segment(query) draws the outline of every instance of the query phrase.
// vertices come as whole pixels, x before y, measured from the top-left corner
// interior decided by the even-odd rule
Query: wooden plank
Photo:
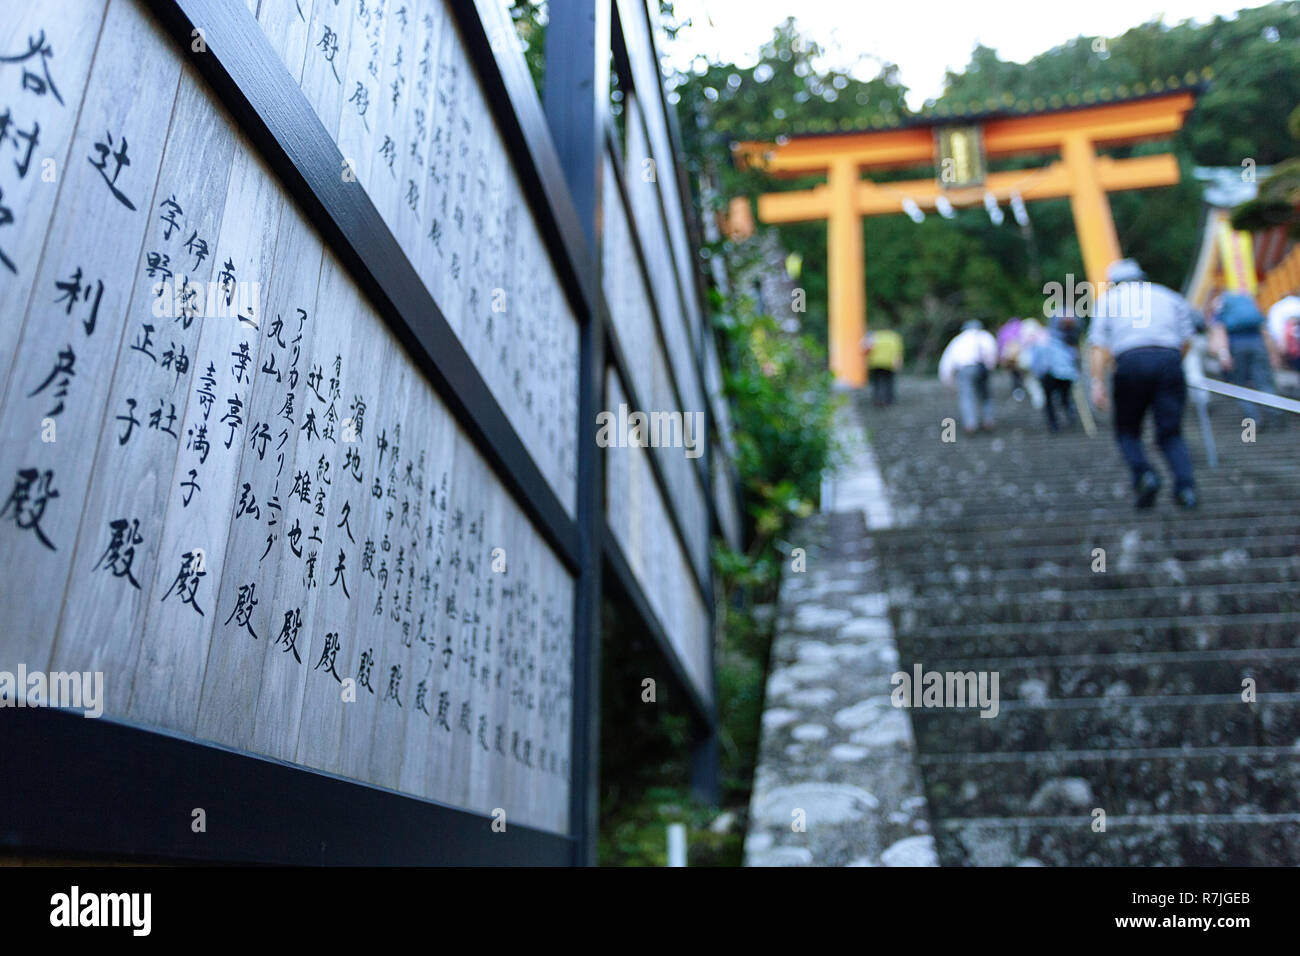
[[[0,396],[7,387],[14,351],[28,308],[40,255],[68,160],[74,129],[107,6],[106,1],[52,0],[48,3],[11,6],[0,20],[0,99],[14,128],[7,133],[14,147],[13,168],[0,167],[0,205],[13,218],[0,229],[0,316],[9,317],[0,324]],[[66,316],[75,310],[83,320],[98,302],[96,279],[72,301],[71,290],[64,308]],[[41,296],[60,297],[60,290],[42,290]]]
[[[105,282],[93,332],[45,295],[34,296],[3,405],[4,504],[0,506],[0,571],[10,634],[3,647],[3,663],[42,667],[49,659],[58,609],[70,569],[82,504],[91,478],[93,450],[100,433],[119,342],[123,335],[134,273],[146,228],[151,225],[154,189],[168,126],[157,118],[171,115],[181,64],[156,26],[130,2],[115,0],[108,9],[101,41],[108,50],[130,50],[133,56],[98,56],[92,70],[80,119],[39,266],[35,289],[52,292],[81,268],[84,277]],[[72,373],[55,373],[65,352],[76,358]],[[118,157],[131,160],[119,169]]]
[[[672,363],[683,403],[692,410],[704,409],[703,390],[696,370],[687,317],[683,310],[684,297],[676,276],[669,239],[665,233],[658,189],[661,177],[638,117],[642,110],[642,103],[631,98],[626,105],[629,114],[624,176],[628,192],[630,220],[642,246],[654,291],[669,359]]]
[[[451,744],[455,714],[451,712],[451,694],[457,690],[451,671],[455,653],[453,628],[446,611],[448,599],[455,600],[452,590],[452,521],[455,510],[460,506],[460,473],[465,468],[464,459],[472,453],[469,444],[457,429],[450,441],[448,454],[431,468],[430,477],[434,483],[430,488],[427,540],[431,543],[426,559],[432,566],[432,590],[429,606],[427,653],[431,659],[428,669],[428,749],[422,769],[412,760],[408,772],[413,778],[418,776],[430,794],[445,794],[444,799],[452,800],[448,785],[452,756]]]
[[[257,15],[258,23],[296,82],[302,83],[307,53],[312,47],[312,39],[310,35],[315,0],[296,0],[293,4],[281,2],[261,3]]]
[[[420,65],[425,41],[432,51],[433,17],[425,18],[429,4],[401,4],[388,18],[388,38],[385,45],[393,53],[385,58],[384,92],[376,132],[381,138],[375,148],[381,161],[374,168],[387,176],[394,188],[387,193],[389,200],[386,206],[375,203],[413,265],[420,251],[420,214],[427,174],[425,158],[429,133],[428,111],[434,95],[432,83],[433,65],[431,59],[424,63],[428,78],[421,86]]]
[[[629,371],[639,398],[647,407],[631,411],[682,412],[685,417],[704,408],[683,408],[674,388],[662,347],[656,334],[649,287],[634,250],[631,220],[617,185],[611,159],[606,154],[603,165],[604,187],[602,250],[602,283],[617,339],[630,364]],[[709,566],[709,551],[707,506],[699,469],[683,448],[661,448],[653,452],[663,468],[674,508],[679,516],[693,558],[702,572]],[[617,403],[609,411],[618,415]]]
[[[506,152],[443,0],[433,0],[427,8],[416,6],[419,30],[398,28],[393,8],[368,7],[365,19],[356,9],[343,27],[341,15],[317,11],[316,48],[308,51],[302,86],[310,101],[436,301],[528,449],[570,514],[574,514],[576,487],[576,371],[577,325]],[[425,118],[427,146],[416,161],[410,154],[410,133],[417,128],[414,96],[385,118],[385,102],[376,102],[379,88],[402,76],[412,88],[410,69],[421,65],[404,51],[401,69],[396,66],[396,42],[404,35],[418,36],[423,59],[425,35],[431,40],[429,99]],[[391,168],[381,159],[385,136],[401,146]],[[514,244],[515,256],[496,254]],[[502,323],[512,325],[512,334],[501,334]]]
[[[436,147],[434,139],[438,126],[440,90],[438,86],[439,64],[445,49],[444,37],[451,28],[443,4],[434,0],[419,4],[418,43],[415,51],[414,94],[410,102],[412,114],[412,142],[408,147],[408,175],[415,180],[420,192],[420,199],[414,215],[406,220],[398,241],[431,294],[435,292],[431,282],[438,273],[433,260],[441,258],[430,235],[434,219],[436,178],[440,173],[434,158]]]
[[[391,617],[400,610],[399,580],[404,576],[405,541],[400,528],[402,473],[415,436],[413,408],[416,385],[414,371],[401,352],[387,337],[371,342],[364,336],[354,339],[353,373],[371,377],[365,369],[377,369],[391,400],[386,406],[382,400],[378,426],[388,448],[373,471],[382,488],[382,498],[372,498],[367,525],[378,548],[375,558],[377,587],[372,599],[349,609],[347,624],[355,633],[356,676],[370,660],[368,687],[358,688],[357,701],[342,708],[341,734],[333,768],[344,775],[390,786],[396,784],[402,750],[398,738],[379,738],[382,747],[374,749],[381,725],[391,712],[400,711],[401,676],[410,670]],[[368,365],[366,351],[373,345],[380,346],[376,364]],[[362,315],[371,314],[364,306]]]
[[[284,197],[262,162],[240,142],[234,152],[220,233],[212,248],[226,287],[214,289],[220,301],[254,303],[251,319],[247,307],[238,309],[238,318],[210,316],[203,320],[195,361],[196,368],[215,368],[215,400],[210,410],[195,396],[188,402],[182,426],[187,434],[207,426],[212,447],[206,461],[195,447],[181,452],[172,484],[141,641],[128,715],[144,723],[188,733],[195,731],[210,640],[221,593],[225,545],[232,520],[251,520],[252,492],[241,489],[236,480],[249,439],[249,405],[261,364],[260,320],[264,313],[262,288],[270,278]]]
[[[87,491],[53,658],[55,668],[104,670],[106,677],[106,706],[112,713],[125,713],[148,608],[149,586],[157,572],[161,534],[178,462],[189,461],[206,440],[216,451],[215,416],[185,430],[186,409],[200,384],[199,345],[205,323],[235,321],[191,313],[191,307],[203,310],[218,267],[218,248],[235,140],[230,125],[195,74],[187,68],[182,75],[143,246],[132,271],[118,280],[130,282],[130,298],[119,340],[114,343],[115,371],[103,405],[107,411],[95,437],[93,476]]]
[[[238,748],[281,757],[293,751],[284,741],[296,739],[306,669],[275,643],[283,622],[283,593],[278,590],[283,566],[297,564],[289,537],[293,477],[302,470],[312,473],[316,461],[298,457],[306,374],[312,368],[314,336],[305,335],[306,324],[314,314],[324,248],[308,223],[292,206],[282,212],[260,333],[259,365],[248,410],[248,431],[237,484],[257,498],[256,515],[248,509],[231,523],[197,723],[204,735]],[[265,734],[254,735],[259,722]]]
[[[510,699],[504,678],[507,662],[500,640],[508,612],[501,592],[509,578],[511,560],[516,560],[532,551],[531,543],[522,535],[522,516],[509,506],[498,490],[485,505],[487,518],[476,586],[484,589],[478,639],[479,668],[487,671],[485,684],[481,673],[478,681],[485,731],[476,758],[484,768],[480,778],[485,786],[478,798],[489,811],[505,810],[507,827],[516,820],[529,818],[526,814],[544,809],[535,795],[519,783],[519,776],[509,757]],[[499,565],[493,558],[497,548],[501,548]]]
[[[345,7],[320,0],[316,0],[311,11],[311,24],[307,37],[308,46],[301,75],[301,88],[323,125],[333,136],[337,137],[343,107],[351,92],[345,89],[344,80],[351,40],[353,19],[350,15],[351,5]]]
[[[606,448],[607,488],[607,521],[659,623],[700,695],[707,701],[713,698],[709,661],[713,650],[708,611],[701,597],[687,556],[672,531],[667,507],[652,477],[647,449],[633,446]],[[617,376],[611,368],[606,383],[608,399],[615,408],[625,398]]]
[[[423,484],[418,491],[419,515],[412,520],[419,538],[417,549],[419,569],[416,581],[416,607],[409,636],[409,659],[405,722],[402,730],[401,763],[396,788],[413,793],[434,793],[441,778],[434,770],[441,735],[437,723],[439,691],[444,688],[443,671],[439,655],[441,612],[440,600],[445,598],[448,567],[443,555],[446,533],[444,513],[437,508],[443,479],[449,477],[455,458],[468,452],[465,441],[426,383],[418,383],[416,404],[423,412],[427,445],[420,448],[416,458]]]
[[[618,0],[633,77],[634,91],[624,99],[629,134],[643,122],[648,139],[645,156],[652,160],[653,190],[660,198],[653,216],[639,219],[643,229],[656,232],[664,238],[674,265],[666,274],[683,297],[685,312],[683,319],[691,331],[699,328],[700,319],[694,298],[694,276],[678,184],[675,153],[667,124],[666,109],[660,63],[653,33],[658,31],[657,17],[649,16],[650,9],[644,0]],[[639,174],[639,170],[629,170],[629,178]]]
[[[383,104],[382,86],[387,50],[385,50],[387,9],[383,3],[349,5],[351,19],[350,40],[345,67],[341,71],[343,78],[343,101],[336,140],[341,152],[381,213],[389,206],[390,182],[370,175],[376,166],[377,132]]]
[[[368,490],[377,478],[378,439],[406,387],[403,379],[384,379],[384,340],[364,334],[363,325],[367,309],[353,283],[333,256],[326,255],[313,325],[313,360],[303,381],[303,423],[296,438],[303,467],[295,470],[296,500],[289,518],[299,541],[292,562],[285,568],[276,597],[285,614],[302,615],[301,643],[292,659],[307,671],[294,759],[303,765],[335,770],[344,762],[339,750],[345,711],[371,706],[373,692],[358,686],[355,703],[344,703],[344,681],[358,681],[358,663],[365,648],[357,631],[368,596],[363,585],[355,602],[327,584],[333,574],[329,557],[335,556],[333,543],[348,536],[327,517],[334,512],[328,490],[322,498],[319,462],[324,455],[334,473],[342,471],[317,425],[307,426],[307,419],[322,423],[330,393],[326,371],[339,356],[343,383],[362,394],[366,407],[358,443],[364,481],[349,487],[350,496],[366,490],[364,503],[354,497],[356,517],[348,516],[358,556],[349,562],[363,583],[361,554],[379,504]],[[360,381],[365,374],[386,387],[371,401]]]
[[[337,631],[318,622],[316,614],[321,584],[321,548],[332,523],[325,502],[318,502],[327,517],[321,518],[315,493],[328,440],[323,437],[329,390],[324,370],[348,343],[360,299],[340,267],[307,224],[287,209],[281,223],[291,222],[290,244],[284,250],[285,268],[295,269],[295,262],[320,263],[306,275],[293,279],[271,320],[281,317],[283,327],[269,326],[264,349],[277,355],[284,386],[282,403],[276,413],[276,466],[282,509],[277,517],[276,562],[268,568],[267,602],[270,607],[264,665],[252,733],[251,749],[285,760],[296,760],[302,733],[301,724],[308,685],[322,681],[336,696],[342,679],[348,676],[348,659],[329,641],[334,657],[326,653],[326,636]],[[345,452],[342,467],[327,459],[334,476],[354,494],[364,493],[367,468],[365,462],[366,412],[348,407],[358,441]],[[294,255],[297,230],[310,233],[301,240],[308,254]],[[358,457],[348,461],[349,449]],[[308,568],[313,550],[316,559]]]

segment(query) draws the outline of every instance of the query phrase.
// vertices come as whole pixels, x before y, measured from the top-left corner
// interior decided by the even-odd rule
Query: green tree
[[[1170,141],[1111,150],[1117,157],[1172,150],[1183,174],[1178,186],[1110,195],[1120,246],[1161,283],[1180,287],[1200,242],[1201,189],[1190,173],[1195,165],[1240,166],[1247,158],[1264,167],[1296,153],[1286,119],[1300,101],[1300,1],[1286,0],[1203,23],[1143,23],[1116,37],[1079,36],[1020,64],[999,59],[994,49],[976,44],[965,69],[947,75],[944,94],[926,109],[1061,108],[1068,94],[1105,90],[1115,98],[1166,90],[1171,76],[1181,85],[1211,76],[1181,132]],[[1042,311],[1042,283],[1084,270],[1068,202],[1054,199],[1030,205],[1031,229],[1022,230],[1010,219],[995,227],[981,209],[960,211],[951,222],[931,215],[920,226],[901,216],[870,218],[864,225],[868,321],[901,329],[912,360],[931,361],[961,320],[974,315],[990,321]],[[730,147],[740,139],[771,140],[800,132],[857,129],[912,119],[896,67],[877,63],[871,81],[820,66],[821,49],[790,20],[777,27],[752,66],[699,62],[689,74],[677,78],[681,124],[690,165],[713,173],[723,200],[784,188],[806,188],[819,180],[780,181],[733,165]],[[779,227],[782,244],[804,255],[801,283],[809,295],[804,329],[824,344],[826,323],[826,230],[821,222]],[[896,170],[873,178],[923,178],[931,169]],[[1044,162],[1036,158],[994,163],[994,169],[1026,168]]]

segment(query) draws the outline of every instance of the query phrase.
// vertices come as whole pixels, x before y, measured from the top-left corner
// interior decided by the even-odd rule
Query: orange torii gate
[[[1025,201],[1069,196],[1088,280],[1100,290],[1108,264],[1121,257],[1107,192],[1177,184],[1180,175],[1175,157],[1168,153],[1120,160],[1097,155],[1097,148],[1168,137],[1179,131],[1200,87],[1194,83],[1178,90],[1178,79],[1171,78],[1170,85],[1152,84],[1160,93],[1031,113],[992,112],[929,117],[889,130],[834,132],[783,137],[779,143],[744,141],[733,146],[738,161],[786,178],[826,173],[827,184],[801,191],[770,193],[758,197],[759,220],[772,224],[825,219],[828,223],[829,321],[830,367],[838,381],[854,386],[865,384],[866,372],[859,344],[865,330],[865,285],[861,217],[903,213],[908,199],[922,209],[935,209],[945,199],[955,207],[985,203],[987,193],[1000,204],[1018,196]],[[1059,158],[1038,169],[985,173],[985,157],[1056,153]],[[936,178],[877,184],[861,178],[862,170],[933,166],[940,172]]]

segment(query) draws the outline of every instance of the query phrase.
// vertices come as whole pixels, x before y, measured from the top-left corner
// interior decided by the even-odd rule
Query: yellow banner
[[[1257,292],[1257,280],[1253,255],[1253,243],[1249,232],[1232,230],[1227,220],[1219,222],[1218,233],[1219,249],[1225,288],[1232,291],[1244,291],[1254,296]]]

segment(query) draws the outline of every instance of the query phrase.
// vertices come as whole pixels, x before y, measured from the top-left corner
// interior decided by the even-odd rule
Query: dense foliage
[[[1300,155],[1278,163],[1267,177],[1260,181],[1257,198],[1234,210],[1233,223],[1236,228],[1253,231],[1281,226],[1286,228],[1290,238],[1300,240]],[[1300,152],[1300,105],[1291,114],[1288,124],[1292,137],[1297,141],[1296,148]]]
[[[1190,172],[1196,164],[1241,167],[1245,159],[1263,167],[1294,155],[1296,148],[1287,128],[1287,116],[1300,102],[1300,3],[1290,0],[1197,24],[1143,24],[1113,38],[1082,36],[1020,64],[1000,60],[993,49],[976,45],[965,71],[948,75],[945,94],[925,111],[1027,103],[1032,108],[1049,108],[1071,93],[1106,90],[1117,97],[1151,90],[1152,81],[1212,78],[1181,133],[1172,140],[1114,152],[1129,155],[1172,149],[1184,174],[1178,187],[1111,195],[1121,248],[1140,261],[1157,281],[1180,288],[1196,252],[1201,212],[1200,187]],[[1003,225],[994,227],[982,209],[962,210],[951,222],[932,215],[918,226],[903,216],[873,217],[865,224],[866,278],[869,322],[902,330],[911,358],[932,358],[963,319],[974,316],[993,321],[1042,310],[1042,284],[1083,269],[1068,200],[1030,204],[1031,227],[1021,230],[1008,215]],[[699,61],[692,73],[676,78],[685,149],[697,172],[708,171],[719,179],[721,196],[754,195],[775,188],[762,174],[737,170],[731,162],[730,145],[740,139],[771,139],[803,129],[858,128],[911,118],[897,69],[885,63],[868,82],[821,66],[820,47],[788,19],[749,66]],[[803,253],[803,284],[808,294],[807,331],[824,341],[826,317],[825,226],[811,223],[779,227],[783,245]],[[889,178],[923,178],[929,169],[892,172]],[[993,165],[996,170],[1042,163],[1033,159]],[[792,181],[779,188],[803,187],[811,182]]]
[[[749,546],[744,554],[720,553],[721,570],[729,591],[752,586],[762,590],[777,579],[784,550],[781,540],[796,519],[808,515],[817,504],[823,472],[833,455],[832,420],[835,404],[824,350],[810,335],[787,332],[775,316],[763,312],[755,296],[738,292],[718,303],[716,325],[723,334],[724,379],[731,409],[735,457],[744,496]],[[765,267],[754,241],[727,250],[729,268],[743,289],[745,272]]]

